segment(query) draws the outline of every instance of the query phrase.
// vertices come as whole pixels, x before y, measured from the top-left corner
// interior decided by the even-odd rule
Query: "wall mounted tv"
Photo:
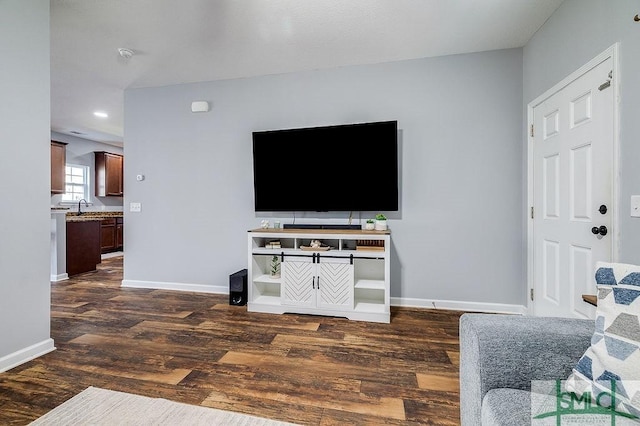
[[[381,121],[377,122],[253,132],[254,211],[398,211],[398,152],[397,121]]]

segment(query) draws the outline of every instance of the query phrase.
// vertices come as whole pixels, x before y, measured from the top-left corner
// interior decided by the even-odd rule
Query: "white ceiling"
[[[81,132],[80,137],[119,145],[123,144],[123,94],[125,89],[244,77],[363,64],[519,47],[524,45],[560,4],[563,0],[107,0],[51,0],[51,129],[61,133]],[[135,54],[129,61],[119,56],[119,47],[131,48]],[[100,110],[110,114],[106,119],[95,117],[92,112]]]

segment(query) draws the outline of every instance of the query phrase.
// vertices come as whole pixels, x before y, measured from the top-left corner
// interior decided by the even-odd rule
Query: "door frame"
[[[618,52],[619,44],[615,43],[574,72],[536,98],[527,105],[527,124],[526,128],[527,140],[527,207],[526,211],[527,219],[527,285],[526,298],[527,314],[533,315],[533,302],[530,296],[534,286],[533,277],[534,273],[534,233],[533,220],[530,214],[534,199],[533,173],[534,169],[533,160],[533,138],[530,130],[533,123],[533,116],[534,108],[588,72],[601,63],[611,58],[613,71],[611,84],[611,88],[614,92],[613,99],[613,133],[612,198],[611,215],[613,232],[610,233],[612,240],[611,257],[612,261],[617,261],[619,252],[619,201],[620,197],[619,190],[619,151],[619,104],[620,100],[619,87],[619,56]]]

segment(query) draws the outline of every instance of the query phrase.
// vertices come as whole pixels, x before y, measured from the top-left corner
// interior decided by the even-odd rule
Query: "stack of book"
[[[281,248],[281,244],[279,240],[273,240],[266,243],[265,248],[274,249],[279,249]]]
[[[385,251],[384,240],[356,240],[356,250],[364,250]]]

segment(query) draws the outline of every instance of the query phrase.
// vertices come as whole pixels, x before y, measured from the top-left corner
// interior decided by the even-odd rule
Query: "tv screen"
[[[330,126],[253,132],[253,159],[255,211],[398,211],[398,160],[397,121],[375,122]]]

